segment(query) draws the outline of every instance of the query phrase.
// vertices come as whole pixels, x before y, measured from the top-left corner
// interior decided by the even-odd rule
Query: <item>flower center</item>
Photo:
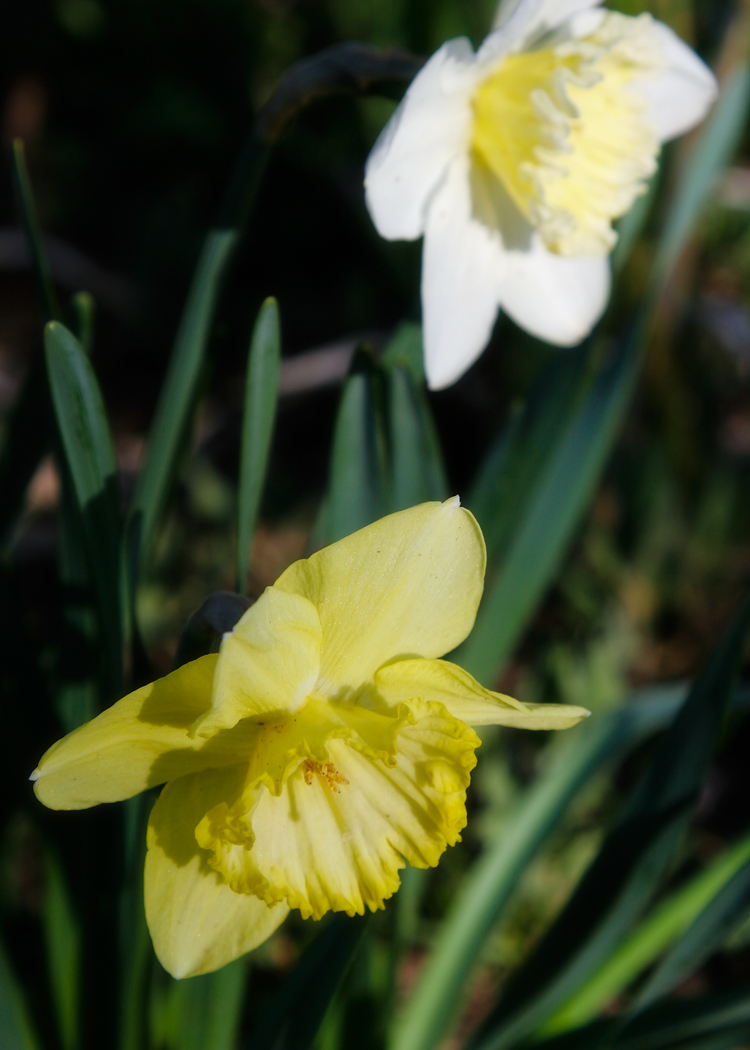
[[[491,170],[531,224],[537,228],[548,250],[566,256],[609,254],[618,238],[610,223],[629,210],[636,198],[645,192],[645,181],[654,173],[660,145],[654,128],[648,122],[646,100],[633,87],[633,82],[655,75],[663,65],[662,50],[649,14],[633,18],[607,12],[597,30],[581,39],[568,39],[528,52],[507,56],[499,67],[480,85],[473,100],[474,120],[472,143],[474,158]]]

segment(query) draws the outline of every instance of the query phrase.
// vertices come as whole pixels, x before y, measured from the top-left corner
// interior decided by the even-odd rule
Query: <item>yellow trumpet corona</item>
[[[587,715],[583,708],[527,704],[485,689],[461,668],[438,658],[458,645],[471,631],[483,587],[486,549],[476,520],[454,499],[393,514],[290,567],[241,618],[216,655],[205,656],[130,694],[47,750],[32,777],[37,798],[53,809],[78,809],[127,797],[165,783],[149,819],[145,882],[146,915],[158,958],[176,978],[214,970],[266,940],[293,908],[316,920],[331,910],[353,914],[378,909],[399,888],[399,871],[405,863],[422,868],[436,865],[447,846],[456,843],[466,822],[465,796],[480,740],[470,726],[492,723],[535,729],[567,728]]]

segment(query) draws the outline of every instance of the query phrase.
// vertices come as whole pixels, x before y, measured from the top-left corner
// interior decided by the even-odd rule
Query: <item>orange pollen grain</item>
[[[321,763],[311,759],[306,759],[302,767],[304,780],[307,785],[311,785],[313,781],[313,777],[316,775],[324,779],[331,791],[336,792],[340,791],[338,785],[344,785],[349,783],[347,779],[339,772],[331,762]]]

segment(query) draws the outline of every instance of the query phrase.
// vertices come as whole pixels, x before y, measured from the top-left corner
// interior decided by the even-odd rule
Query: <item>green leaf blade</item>
[[[552,1035],[586,1024],[620,993],[626,990],[639,974],[695,923],[697,928],[688,942],[695,955],[684,949],[676,955],[669,955],[672,962],[658,971],[638,998],[643,1009],[693,971],[697,959],[721,944],[720,938],[707,936],[707,923],[697,922],[702,912],[718,899],[730,884],[734,884],[730,904],[736,906],[735,894],[739,890],[740,905],[750,901],[750,836],[746,836],[737,845],[660,904],[638,927],[564,1007],[552,1016],[541,1029],[542,1035]]]
[[[601,373],[580,406],[559,442],[553,445],[525,510],[508,546],[503,564],[497,576],[489,585],[472,634],[458,651],[456,660],[478,679],[491,684],[511,652],[558,567],[593,491],[620,427],[636,383],[641,355],[638,328]]]
[[[119,691],[122,673],[122,637],[120,600],[119,527],[119,500],[117,463],[104,405],[92,367],[76,338],[60,322],[50,322],[45,329],[45,354],[54,409],[61,440],[85,531],[92,574],[97,594],[102,634],[107,656],[109,687],[113,694]]]
[[[17,981],[6,953],[4,945],[0,942],[0,1045],[5,1050],[41,1050],[41,1046],[32,1024],[25,998]]]
[[[247,584],[247,572],[251,545],[265,481],[277,409],[281,354],[281,338],[278,306],[275,299],[269,298],[263,303],[253,330],[248,363],[241,447],[238,512],[237,569],[237,589],[244,594]]]
[[[368,350],[358,349],[349,376],[345,381],[335,423],[326,509],[325,541],[330,543],[350,534],[383,516],[387,509],[388,489],[385,429],[382,406],[382,376]]]
[[[61,867],[56,858],[48,855],[46,869],[46,881],[43,905],[43,921],[50,977],[60,1040],[63,1050],[74,1050],[79,1045],[80,1033],[80,996],[81,954],[80,931]]]
[[[280,989],[244,1050],[307,1050],[311,1047],[326,1013],[359,948],[370,919],[336,915],[314,941]]]
[[[391,510],[397,511],[431,500],[443,501],[448,497],[447,482],[436,429],[423,390],[419,389],[405,367],[397,365],[392,368],[388,377],[389,407],[389,430],[392,468],[392,485]]]
[[[732,158],[746,124],[750,105],[750,66],[745,62],[740,62],[726,79],[715,107],[692,147],[662,234],[652,272],[654,294],[658,294],[668,279],[683,249],[687,243],[715,186],[716,179]]]
[[[654,755],[628,805],[560,915],[525,964],[508,985],[502,1002],[494,1009],[471,1045],[486,1050],[501,1050],[528,1036],[578,991],[616,950],[655,895],[680,843],[710,759],[731,696],[734,677],[750,620],[750,599],[736,615]]]
[[[155,533],[172,487],[189,426],[205,361],[206,349],[223,279],[240,237],[237,229],[214,229],[207,235],[195,272],[176,338],[169,367],[150,432],[145,464],[138,485],[130,517],[140,519],[138,563],[143,564],[151,547]]]
[[[582,785],[602,766],[669,721],[684,699],[684,692],[672,691],[629,704],[613,715],[588,724],[578,731],[578,736],[547,772],[530,790],[520,805],[511,824],[475,865],[466,878],[441,928],[432,956],[426,964],[417,986],[396,1025],[391,1050],[432,1050],[444,1035],[461,988],[492,926],[529,861]]]

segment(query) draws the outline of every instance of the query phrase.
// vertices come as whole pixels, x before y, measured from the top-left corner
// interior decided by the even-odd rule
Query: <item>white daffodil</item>
[[[435,390],[451,384],[469,367],[487,345],[499,308],[533,335],[559,346],[574,345],[587,335],[604,310],[610,291],[609,255],[618,237],[611,222],[627,212],[655,170],[662,143],[685,132],[704,117],[717,94],[716,79],[697,55],[666,26],[646,14],[630,17],[601,9],[599,0],[502,0],[494,29],[475,54],[465,37],[447,42],[424,66],[374,146],[366,165],[366,202],[378,232],[388,240],[423,238],[422,297],[425,361],[428,383]]]

